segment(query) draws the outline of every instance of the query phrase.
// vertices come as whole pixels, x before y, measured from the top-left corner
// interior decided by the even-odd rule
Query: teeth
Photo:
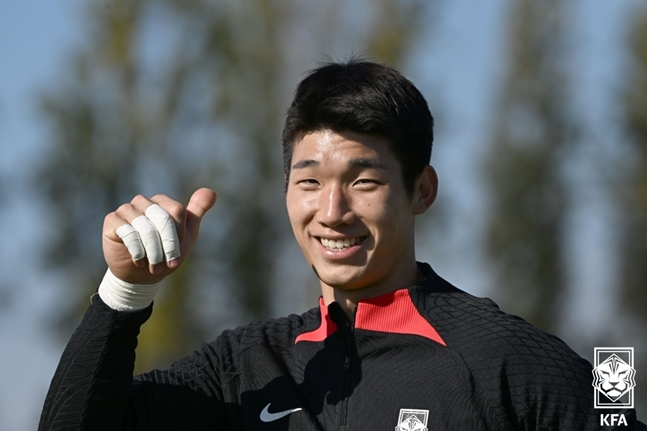
[[[360,242],[361,238],[357,237],[355,238],[347,238],[343,240],[331,240],[324,238],[319,238],[323,246],[330,250],[339,250],[350,247]]]

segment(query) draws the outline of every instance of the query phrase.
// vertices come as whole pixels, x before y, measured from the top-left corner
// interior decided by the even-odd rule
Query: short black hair
[[[282,137],[283,148],[285,184],[286,190],[291,169],[291,160],[295,144],[308,134],[329,129],[336,133],[349,132],[374,135],[387,139],[392,152],[401,165],[404,187],[411,199],[416,179],[430,161],[433,139],[433,119],[425,99],[416,87],[398,71],[386,66],[362,59],[355,58],[343,63],[329,62],[309,72],[298,86],[292,103],[288,110]]]

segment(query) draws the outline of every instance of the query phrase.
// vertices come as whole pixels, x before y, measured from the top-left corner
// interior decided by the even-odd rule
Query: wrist
[[[134,284],[126,282],[118,278],[108,269],[99,287],[98,292],[103,302],[111,308],[118,311],[137,311],[148,307],[153,301],[154,297],[158,290],[161,282],[150,284]]]

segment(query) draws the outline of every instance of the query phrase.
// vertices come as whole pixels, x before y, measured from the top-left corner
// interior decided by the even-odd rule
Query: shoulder
[[[495,302],[487,298],[479,298],[460,290],[431,271],[423,284],[410,289],[413,302],[444,339],[448,347],[456,350],[466,357],[473,356],[491,358],[505,357],[510,360],[515,357],[525,363],[547,362],[552,365],[555,361],[570,363],[574,361],[580,366],[580,357],[559,338],[535,327],[520,317],[506,313],[499,308]]]
[[[313,308],[299,315],[295,314],[284,317],[260,321],[254,321],[234,329],[223,331],[221,335],[212,342],[202,347],[212,351],[212,355],[217,355],[220,362],[224,362],[223,367],[230,369],[238,369],[241,356],[246,354],[261,355],[268,353],[274,355],[282,356],[288,354],[294,345],[296,337],[302,333],[313,330],[319,326],[321,319],[319,308]]]
[[[254,368],[269,358],[284,357],[288,355],[296,337],[301,333],[317,326],[320,319],[319,308],[314,308],[300,315],[295,314],[285,317],[263,321],[255,321],[237,328],[223,331],[220,336],[208,343],[203,343],[201,347],[188,356],[174,362],[168,371],[155,371],[138,376],[138,380],[150,381],[171,380],[217,382],[206,386],[220,386],[225,382],[239,375],[242,369],[251,364]],[[208,392],[214,391],[210,387]]]
[[[532,410],[537,408],[560,417],[562,412],[571,412],[585,422],[590,419],[585,412],[592,412],[592,366],[559,338],[533,326],[520,317],[504,313],[491,299],[475,297],[455,287],[431,271],[425,283],[410,290],[412,299],[420,311],[443,338],[448,348],[459,355],[473,378],[476,389],[501,418],[515,416],[515,420],[532,421]]]
[[[225,330],[217,341],[221,343],[239,345],[240,350],[245,350],[261,344],[282,348],[292,346],[296,337],[300,334],[318,327],[320,323],[321,319],[319,308],[313,308],[299,315],[293,314],[283,317],[261,321],[254,321],[247,324],[231,330]]]

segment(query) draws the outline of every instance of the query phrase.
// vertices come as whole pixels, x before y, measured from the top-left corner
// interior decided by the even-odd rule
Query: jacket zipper
[[[351,370],[351,360],[350,356],[346,356],[344,361],[345,383],[345,389],[344,396],[342,404],[341,419],[340,424],[342,430],[346,429],[347,425],[348,407],[348,403],[351,390],[351,383],[352,379]]]
[[[343,367],[344,371],[344,386],[342,396],[343,398],[341,410],[340,425],[340,431],[347,429],[348,403],[352,388],[353,366],[352,356],[355,349],[354,326],[355,315],[353,313],[353,323],[350,325],[343,311],[339,309],[335,316],[342,338],[345,356],[344,357]]]

